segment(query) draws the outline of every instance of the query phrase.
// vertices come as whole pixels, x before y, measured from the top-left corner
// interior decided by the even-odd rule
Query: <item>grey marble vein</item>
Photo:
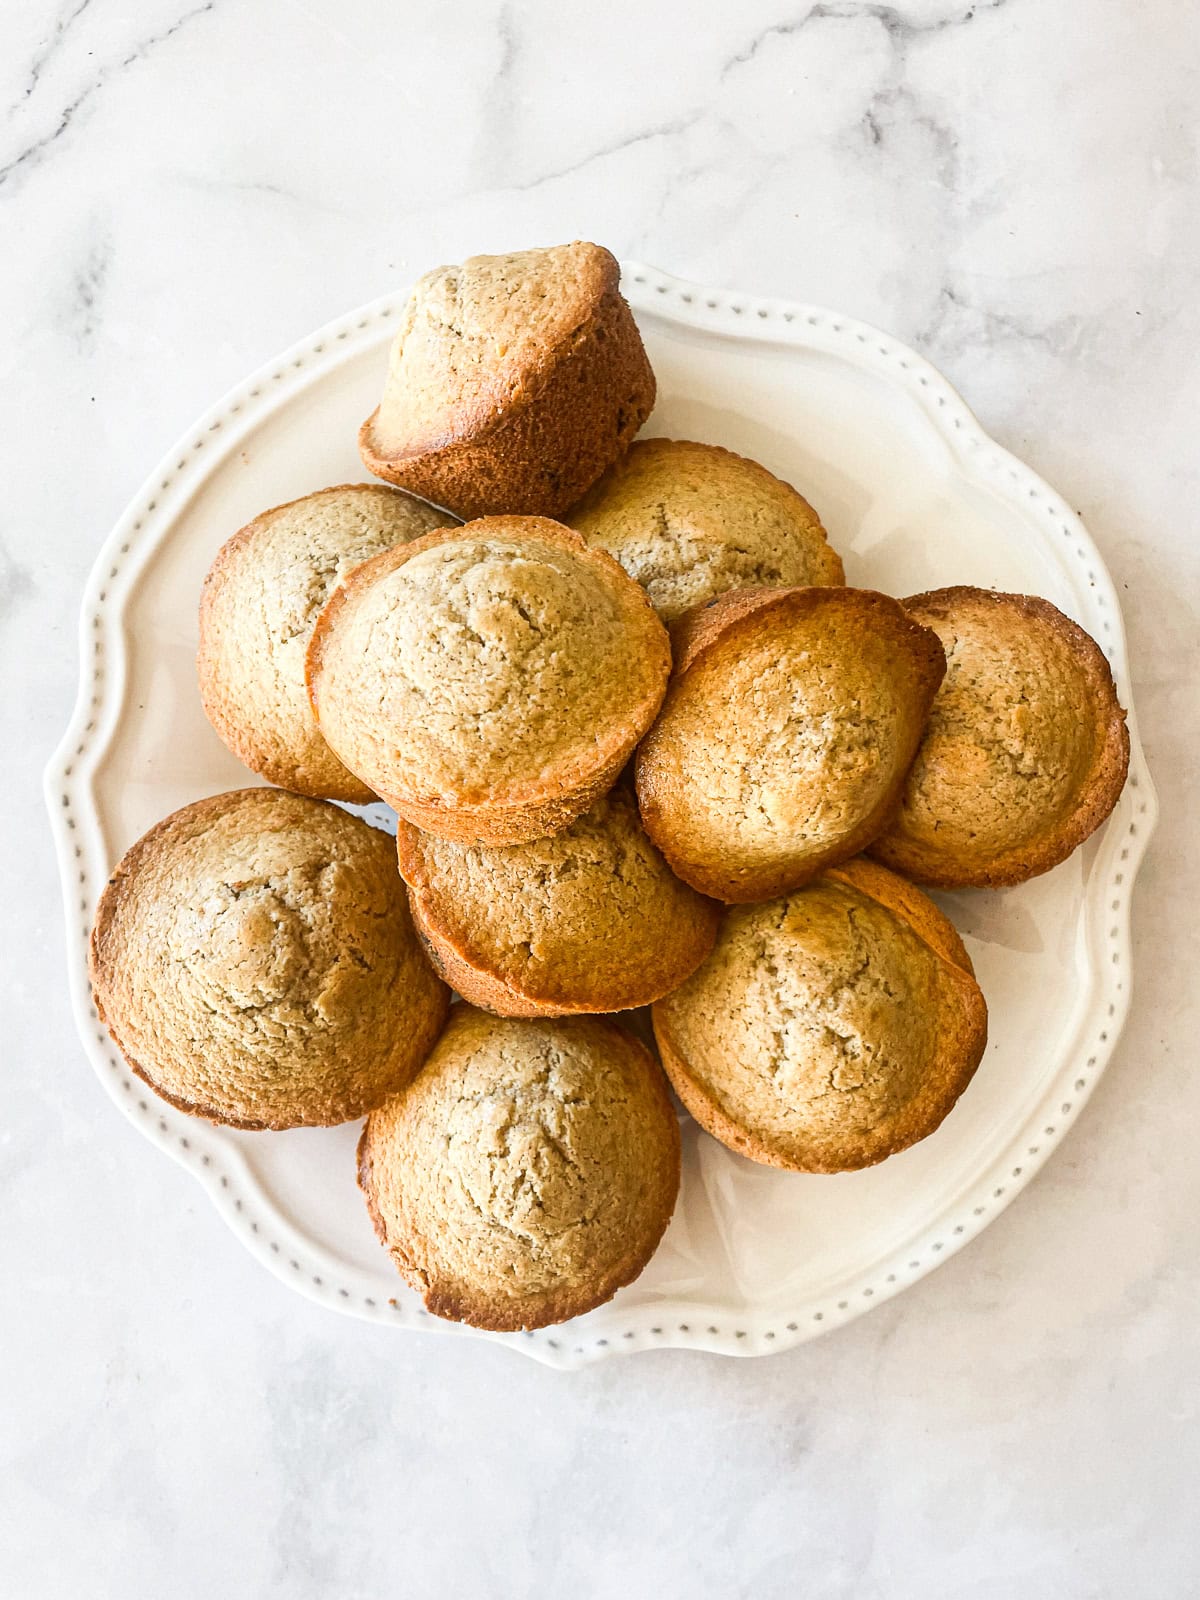
[[[800,16],[762,29],[740,52],[729,59],[722,70],[722,77],[751,61],[768,42],[777,39],[795,36],[814,22],[829,21],[853,22],[872,21],[880,25],[893,41],[900,42],[914,37],[938,34],[971,23],[979,14],[1002,9],[1011,0],[980,0],[942,16],[927,19],[913,18],[897,6],[879,3],[864,3],[860,0],[819,0]]]
[[[494,31],[498,60],[487,91],[487,111],[480,123],[480,136],[477,142],[480,183],[503,181],[512,161],[514,125],[517,113],[514,81],[519,53],[519,44],[513,0],[504,0],[496,15]]]
[[[7,624],[17,610],[29,602],[36,592],[36,586],[31,568],[14,557],[9,549],[7,540],[0,540],[0,624]]]
[[[112,245],[108,237],[94,238],[73,277],[69,310],[64,321],[81,352],[87,352],[93,345],[103,316],[103,294],[112,263]]]
[[[900,6],[876,3],[863,4],[858,0],[819,0],[809,14],[808,20],[855,20],[866,18],[878,21],[889,34],[897,38],[939,34],[969,24],[982,14],[1003,9],[1012,0],[975,0],[965,7],[953,9],[944,15],[927,18],[910,17]]]
[[[902,57],[897,52],[883,81],[872,92],[860,123],[866,141],[874,150],[881,151],[889,144],[897,128],[902,125],[916,129],[926,137],[932,175],[941,188],[952,192],[956,187],[958,172],[958,142],[955,130],[933,113],[913,91],[907,81]]]
[[[663,139],[681,138],[702,121],[706,114],[703,110],[686,114],[613,140],[588,152],[580,158],[565,165],[553,168],[530,179],[505,186],[516,192],[529,192],[552,182],[578,174],[597,163],[632,149]]]
[[[152,51],[177,35],[190,23],[214,10],[217,0],[205,0],[202,4],[186,12],[168,27],[140,41],[136,47],[113,64],[103,68],[59,111],[56,124],[51,130],[35,139],[7,159],[0,162],[0,188],[19,175],[25,175],[42,161],[74,123],[79,113],[114,79],[126,69],[145,60]],[[35,75],[35,79],[43,67],[38,67]]]
[[[31,59],[26,84],[22,98],[27,99],[35,92],[45,69],[54,57],[76,21],[89,7],[91,0],[77,0],[76,4],[56,21],[52,31],[44,44]]]
[[[363,1599],[377,1595],[793,1600],[798,1590],[829,1600],[1195,1600],[1200,1418],[1195,1352],[1200,1256],[1193,943],[1200,661],[1200,346],[1196,0],[1008,0],[1001,12],[980,0],[680,0],[593,9],[552,0],[241,0],[10,0],[0,6],[0,168],[35,146],[0,190],[0,454],[0,722],[0,972],[3,976],[0,1280],[0,1592],[5,1600]],[[1026,458],[1084,515],[1120,594],[1142,736],[1163,816],[1134,893],[1133,1011],[1102,1084],[1037,1182],[945,1267],[855,1323],[788,1355],[744,1362],[659,1350],[567,1375],[485,1344],[356,1323],[296,1297],[244,1253],[185,1169],[165,1159],[113,1110],[77,1039],[63,964],[63,895],[50,855],[40,773],[77,696],[79,603],[100,541],[161,452],[201,407],[298,335],[445,260],[576,233],[703,283],[833,307],[916,342],[946,370],[997,440]],[[1057,583],[1060,565],[995,567],[985,540],[945,572],[933,556],[939,465],[893,527],[870,497],[821,463],[861,390],[829,388],[830,414],[808,437],[786,405],[761,418],[734,362],[721,406],[690,403],[678,343],[661,324],[653,339],[663,426],[759,454],[806,487],[865,582],[875,541],[892,532],[930,582]],[[338,366],[347,428],[299,453],[282,427],[214,437],[228,491],[189,501],[194,585],[221,539],[267,503],[361,473],[353,428],[378,397],[384,349]],[[108,758],[111,845],[135,818],[240,780],[195,748],[168,772]],[[1039,942],[1024,898],[947,899],[955,923],[1008,960]],[[195,623],[192,609],[153,634],[154,669],[189,683]],[[345,1135],[319,1192],[369,1237]],[[196,705],[140,695],[129,703],[152,744]],[[881,412],[877,469],[883,484],[908,422]],[[68,883],[67,926],[77,940],[98,885]],[[819,1252],[822,1179],[812,1179],[814,1231],[799,1249]],[[1067,996],[1048,994],[1048,1025],[1066,1024]]]

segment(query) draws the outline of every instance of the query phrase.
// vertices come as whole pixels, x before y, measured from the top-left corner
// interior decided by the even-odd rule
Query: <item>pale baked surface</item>
[[[409,887],[414,922],[440,972],[457,992],[474,1004],[509,1017],[616,1011],[645,1005],[676,988],[710,952],[716,935],[719,908],[674,877],[642,828],[633,795],[619,785],[561,833],[520,845],[492,847],[440,840],[400,820],[397,836],[400,870]]]
[[[959,586],[931,592],[903,601],[908,612],[942,638],[948,667],[893,822],[871,848],[880,860],[918,881],[944,887],[994,887],[1022,882],[1059,864],[1107,818],[1118,799],[1127,773],[1130,741],[1110,670],[1097,643],[1046,600]]]
[[[757,463],[718,447],[686,441],[657,438],[638,440],[563,519],[594,546],[608,551],[647,591],[661,620],[670,625],[685,611],[731,589],[758,587],[834,586],[845,582],[841,559],[831,547],[817,513],[798,492]]]
[[[366,804],[375,795],[334,756],[318,730],[308,700],[304,678],[305,653],[317,615],[336,586],[352,568],[383,550],[455,521],[444,512],[386,485],[354,484],[326,489],[263,513],[223,544],[206,578],[201,597],[198,677],[204,710],[223,741],[253,772],[298,793]]]
[[[97,908],[90,950],[90,969],[97,1010],[132,1069],[164,1098],[185,1111],[246,1129],[339,1124],[360,1116],[411,1079],[439,1032],[448,1009],[449,993],[424,960],[395,868],[391,838],[335,806],[274,789],[254,788],[203,799],[173,814],[143,836],[119,862]]]
[[[390,352],[388,376],[375,427],[375,442],[383,454],[404,455],[434,448],[493,419],[497,411],[519,397],[532,372],[585,322],[617,284],[611,253],[590,243],[576,244],[470,258],[461,265],[444,265],[425,274],[412,290]]]
[[[627,446],[654,405],[654,378],[629,308],[619,294],[619,268],[611,253],[592,243],[477,257],[427,273],[412,290],[391,350],[387,381],[380,406],[360,429],[360,451],[370,470],[470,517],[499,513],[557,514],[576,499]]]
[[[956,931],[924,895],[889,872],[861,859],[830,870],[787,897],[727,911],[713,956],[677,991],[654,1006],[654,1024],[664,1065],[684,1104],[711,1134],[754,1161],[799,1171],[833,1172],[867,1167],[929,1135],[938,1127],[971,1079],[986,1045],[986,1006]]]
[[[662,1073],[643,1046],[614,1024],[597,1018],[521,1021],[491,1017],[466,1005],[456,1005],[439,1042],[415,1082],[370,1115],[359,1144],[359,1177],[377,1232],[401,1272],[435,1314],[490,1329],[513,1330],[558,1322],[595,1308],[638,1275],[659,1243],[674,1207],[680,1180],[680,1134]]]
[[[318,620],[308,655],[309,692],[322,733],[345,764],[407,819],[430,833],[490,843],[514,843],[559,831],[609,788],[660,705],[670,667],[670,644],[643,591],[603,552],[588,550],[578,535],[544,518],[489,518],[394,548],[357,569],[334,595]]]
[[[732,903],[770,898],[800,885],[825,867],[859,852],[879,833],[893,812],[943,670],[943,654],[936,634],[918,625],[896,601],[871,591],[843,588],[734,591],[682,617],[675,628],[676,667],[660,716],[637,752],[637,791],[644,824],[676,873],[701,892]]]

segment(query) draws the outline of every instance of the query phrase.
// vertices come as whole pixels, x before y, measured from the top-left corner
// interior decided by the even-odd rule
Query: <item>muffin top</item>
[[[547,798],[579,786],[638,739],[658,711],[670,665],[669,643],[644,594],[606,553],[588,550],[577,535],[546,518],[495,517],[434,534],[389,551],[358,568],[333,596],[317,623],[307,662],[310,694],[323,734],[349,767],[382,796],[446,807],[484,805],[497,809]]]
[[[263,513],[224,543],[205,580],[200,607],[199,684],[205,711],[220,737],[247,766],[269,780],[302,793],[366,804],[374,794],[335,757],[316,727],[303,679],[305,654],[315,619],[335,586],[358,564],[386,549],[453,522],[453,517],[401,491],[381,485],[353,484],[323,490]]]
[[[560,834],[521,845],[490,847],[441,840],[400,821],[397,838],[401,872],[409,886],[415,924],[445,962],[444,974],[460,994],[504,1015],[613,1011],[647,1004],[679,984],[709,954],[716,934],[718,907],[675,878],[642,829],[632,794],[618,786]]]
[[[884,869],[860,859],[827,871],[812,883],[780,899],[731,909],[725,916],[714,953],[681,988],[654,1007],[655,1027],[665,1066],[686,1105],[709,1132],[753,1160],[802,1171],[831,1172],[868,1166],[926,1136],[941,1122],[971,1078],[986,1043],[986,1008],[958,934],[925,896]]]
[[[684,616],[676,628],[677,666],[661,714],[637,753],[637,788],[644,824],[676,873],[703,893],[732,902],[767,898],[797,886],[829,864],[858,852],[880,831],[895,805],[944,666],[937,635],[917,624],[893,599],[868,591],[844,588],[736,591]]]
[[[516,1330],[561,1321],[599,1305],[640,1272],[666,1230],[681,1178],[679,1129],[661,1072],[646,1049],[621,1029],[600,1018],[527,1021],[494,1018],[465,1005],[456,1005],[439,1043],[412,1084],[369,1117],[359,1147],[359,1178],[378,1233],[406,1280],[421,1292],[430,1311],[483,1328]]]
[[[391,350],[388,376],[381,405],[372,422],[372,445],[377,454],[400,456],[441,448],[468,434],[475,434],[534,396],[541,377],[608,295],[618,293],[619,265],[609,251],[592,243],[575,242],[567,245],[470,258],[461,265],[442,266],[422,276],[412,290]]]
[[[563,519],[594,546],[608,551],[647,592],[662,621],[672,623],[686,610],[731,589],[754,587],[834,586],[845,582],[841,559],[831,548],[816,512],[799,493],[758,464],[717,446],[657,438],[638,440]]]
[[[409,1079],[432,1043],[445,1015],[449,995],[422,956],[395,867],[391,838],[335,806],[273,789],[253,788],[212,797],[185,807],[154,827],[124,855],[100,900],[92,936],[89,966],[98,1010],[132,1068],[173,1105],[217,1121],[253,1129],[332,1124],[359,1116]]]
[[[947,669],[894,820],[871,849],[879,859],[919,881],[944,886],[999,886],[1023,881],[1062,862],[1111,813],[1125,781],[1129,751],[1128,732],[1107,661],[1091,636],[1044,599],[956,586],[915,596],[903,602],[914,619],[938,633],[946,651]]]

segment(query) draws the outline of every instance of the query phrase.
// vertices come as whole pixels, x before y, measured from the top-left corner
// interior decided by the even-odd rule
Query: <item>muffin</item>
[[[845,588],[734,591],[685,614],[675,627],[676,669],[661,714],[637,753],[637,790],[644,826],[678,876],[702,893],[732,903],[771,898],[807,882],[825,867],[862,851],[891,818],[945,665],[937,635],[914,621],[894,599],[868,591]]]
[[[252,1129],[336,1124],[359,1117],[409,1081],[437,1037],[448,1010],[448,991],[428,966],[412,928],[389,837],[338,807],[277,790],[254,787],[201,800],[167,817],[131,847],[113,873],[98,905],[90,946],[90,973],[97,1010],[132,1070],[170,1104],[211,1121]]]
[[[592,243],[469,258],[463,265],[437,268],[420,279],[408,299],[392,349],[383,401],[359,431],[360,454],[372,473],[471,518],[497,513],[557,515],[574,502],[628,446],[655,403],[655,381],[631,312],[619,292],[619,265],[608,251]]]
[[[520,845],[491,847],[440,840],[401,821],[397,833],[400,870],[408,886],[413,920],[439,973],[468,1001],[500,1015],[525,1017],[618,1011],[643,1006],[676,988],[712,950],[719,915],[717,906],[676,879],[642,829],[632,794],[619,785],[559,834]]]
[[[707,444],[658,438],[638,441],[563,519],[594,546],[608,551],[647,591],[661,620],[670,626],[687,610],[732,589],[755,587],[835,586],[845,582],[841,559],[831,548],[816,512],[794,489],[753,461]]]
[[[870,1166],[928,1136],[939,1126],[970,1082],[986,1045],[987,1011],[965,950],[952,925],[921,892],[870,861],[859,859],[828,870],[810,884],[779,899],[726,912],[713,956],[677,991],[652,1008],[664,1068],[688,1110],[718,1140],[754,1161],[796,1171],[830,1173]]]
[[[439,1042],[414,1082],[369,1116],[359,1144],[359,1178],[376,1231],[400,1271],[436,1315],[493,1330],[529,1329],[565,1320],[599,1306],[641,1273],[668,1225],[680,1183],[680,1135],[665,1080],[647,1050],[619,1027],[599,1018],[522,1021],[494,1018],[465,1005],[456,1005]]]
[[[941,636],[948,667],[895,817],[871,848],[876,858],[916,881],[942,887],[995,887],[1020,883],[1061,863],[1108,817],[1121,793],[1128,769],[1129,737],[1108,664],[1093,638],[1044,599],[957,586],[921,594],[903,602],[912,617]]]
[[[205,580],[200,606],[199,685],[205,712],[224,743],[252,770],[273,783],[303,794],[366,804],[374,794],[336,758],[319,733],[309,705],[304,680],[304,657],[315,619],[335,585],[356,565],[388,548],[454,522],[448,515],[402,492],[382,485],[355,484],[326,489],[263,513],[223,544]]]
[[[497,517],[434,533],[386,552],[356,569],[330,599],[316,625],[306,662],[310,697],[322,734],[346,766],[415,826],[442,838],[485,844],[515,844],[561,831],[611,786],[660,705],[671,665],[668,639],[642,589],[605,553],[588,549],[578,535],[544,518]]]

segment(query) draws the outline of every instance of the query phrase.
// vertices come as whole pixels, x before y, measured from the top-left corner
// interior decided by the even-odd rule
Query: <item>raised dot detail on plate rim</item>
[[[740,316],[745,311],[755,312],[764,321],[771,316],[791,322],[795,313],[743,304],[731,305],[727,303],[725,308]],[[867,336],[856,330],[847,329],[841,321],[830,324],[832,331],[839,334],[853,332],[860,343],[867,343]],[[357,324],[360,329],[368,327],[370,319],[384,319],[392,314],[392,306],[375,312]],[[878,345],[880,356],[898,361],[903,370],[909,370],[909,363],[888,350],[886,346]],[[1088,1080],[1082,1076],[1073,1079],[1073,1093],[1082,1096],[1088,1085]],[[1076,1103],[1072,1101],[1062,1101],[1060,1115],[1064,1118],[1070,1118]],[[1027,494],[1031,501],[1040,503],[1042,498],[1037,487],[1026,484]],[[1120,928],[1115,925],[1108,930],[1109,941],[1120,945]],[[144,1115],[151,1116],[151,1109],[145,1099],[138,1099],[135,1106]],[[156,498],[146,503],[146,515],[159,513],[159,504]],[[692,295],[674,288],[670,291],[687,304],[692,304]],[[173,473],[159,483],[158,493],[165,493],[169,489]],[[227,415],[232,416],[242,409],[243,401],[230,403]],[[168,1126],[161,1116],[155,1119],[159,1133],[168,1133]],[[1074,547],[1081,560],[1088,561],[1088,552],[1077,542]],[[1024,1173],[1019,1165],[1011,1170],[1012,1181],[1019,1181]],[[1096,1055],[1087,1058],[1087,1071],[1093,1072],[1098,1064]],[[221,428],[222,418],[208,424],[208,431],[213,434]],[[1047,1138],[1057,1138],[1059,1130],[1048,1124],[1045,1129]],[[71,779],[75,769],[69,763],[62,769],[64,778]],[[102,683],[102,669],[99,658],[96,663],[95,675],[97,683]],[[1095,570],[1090,566],[1087,571],[1088,582],[1095,585],[1097,581]],[[98,600],[102,606],[109,602],[108,591],[101,589]],[[1067,523],[1059,521],[1062,530],[1070,539],[1074,531]],[[1094,597],[1096,606],[1104,608],[1107,601],[1102,593]],[[775,1330],[760,1330],[759,1337],[771,1339],[775,1338]],[[325,347],[322,342],[312,348],[313,356],[321,355]],[[1131,853],[1127,846],[1120,851],[1121,862],[1127,861]],[[1120,964],[1121,952],[1115,949],[1111,958],[1114,965]],[[77,758],[86,754],[86,742],[76,747]],[[1102,1044],[1109,1044],[1109,1031],[1102,1031],[1099,1037]],[[181,472],[187,463],[182,459],[175,464],[173,472]],[[807,319],[813,327],[819,326],[820,318],[811,314]],[[127,555],[132,547],[127,540],[121,547],[121,555]],[[247,1225],[254,1232],[258,1231],[258,1223],[246,1217]],[[863,1299],[873,1296],[873,1286],[862,1289]],[[221,1188],[229,1189],[229,1177],[220,1175]],[[1123,909],[1120,899],[1112,901],[1113,913]],[[965,1229],[961,1223],[954,1226],[952,1233],[960,1236]],[[957,414],[953,419],[955,428],[960,429],[965,425]],[[73,844],[75,859],[81,858],[82,852],[79,844]],[[942,1241],[936,1241],[929,1247],[935,1252],[942,1250]],[[1138,781],[1136,774],[1130,778],[1130,789],[1137,789]],[[242,1199],[234,1198],[234,1209],[243,1211]],[[749,1332],[736,1329],[735,1338],[747,1338]],[[108,1063],[113,1071],[120,1072],[120,1064],[114,1060]],[[1028,1147],[1031,1158],[1040,1152],[1037,1145]],[[1129,835],[1136,836],[1138,830],[1136,824],[1129,824]],[[945,395],[937,395],[938,405],[943,406],[948,402]],[[1117,1006],[1111,1002],[1108,1007],[1109,1016],[1115,1016]],[[1102,625],[1106,633],[1111,632],[1111,623],[1105,618]],[[133,1086],[127,1079],[121,1085],[127,1094]],[[195,440],[192,445],[193,451],[201,449],[203,440]],[[303,360],[292,359],[292,369],[303,366]],[[319,1287],[323,1280],[317,1275],[312,1275],[312,1282]],[[111,568],[110,582],[118,576],[118,567]],[[140,519],[132,525],[135,533],[141,530],[142,524]],[[100,708],[100,698],[97,694],[92,700],[93,707]],[[1002,1197],[1006,1190],[1002,1187],[995,1189],[995,1197]],[[919,1270],[921,1263],[914,1261],[909,1264],[913,1271]],[[1114,881],[1120,886],[1124,873],[1117,873]],[[201,1158],[204,1166],[209,1167],[209,1157],[205,1153]],[[895,1273],[888,1273],[886,1282],[896,1282]],[[975,1216],[983,1215],[986,1207],[976,1207]],[[798,1326],[790,1322],[787,1326],[789,1332],[795,1332]],[[87,725],[85,733],[94,731],[94,720]],[[1148,805],[1143,801],[1139,814],[1147,813]],[[1124,987],[1119,980],[1114,987],[1119,994]],[[921,376],[921,385],[928,388],[928,378]],[[679,1332],[686,1332],[688,1324],[679,1324]],[[373,1307],[375,1302],[367,1296],[364,1303]],[[75,825],[74,818],[68,818],[68,826],[73,829]],[[273,377],[279,381],[285,374],[278,371]],[[713,309],[718,309],[719,301],[708,302]],[[101,655],[100,642],[96,641],[97,658]],[[347,1297],[349,1292],[339,1288],[339,1296]],[[180,1148],[187,1148],[187,1140],[180,1139]],[[256,388],[250,397],[257,398],[261,391]],[[93,625],[99,629],[100,619],[97,615]],[[718,1331],[714,1324],[709,1331],[716,1336]],[[644,282],[642,275],[636,275],[634,281]],[[659,286],[659,293],[666,293],[666,286]],[[970,441],[975,444],[986,441],[974,438]],[[390,1301],[392,1308],[399,1312],[395,1301]],[[1110,653],[1115,654],[1114,646],[1106,646]],[[68,797],[63,796],[63,805],[68,807]],[[814,1320],[820,1320],[822,1313],[815,1313]],[[839,1308],[845,1309],[846,1302],[839,1302]],[[336,336],[345,338],[346,329]],[[663,1330],[656,1327],[653,1331],[659,1335]],[[608,1341],[600,1340],[596,1343],[603,1346]],[[102,1040],[107,1036],[101,1034],[97,1037]],[[278,1251],[278,1245],[272,1245],[273,1250]],[[1013,473],[1014,482],[1018,475]]]

